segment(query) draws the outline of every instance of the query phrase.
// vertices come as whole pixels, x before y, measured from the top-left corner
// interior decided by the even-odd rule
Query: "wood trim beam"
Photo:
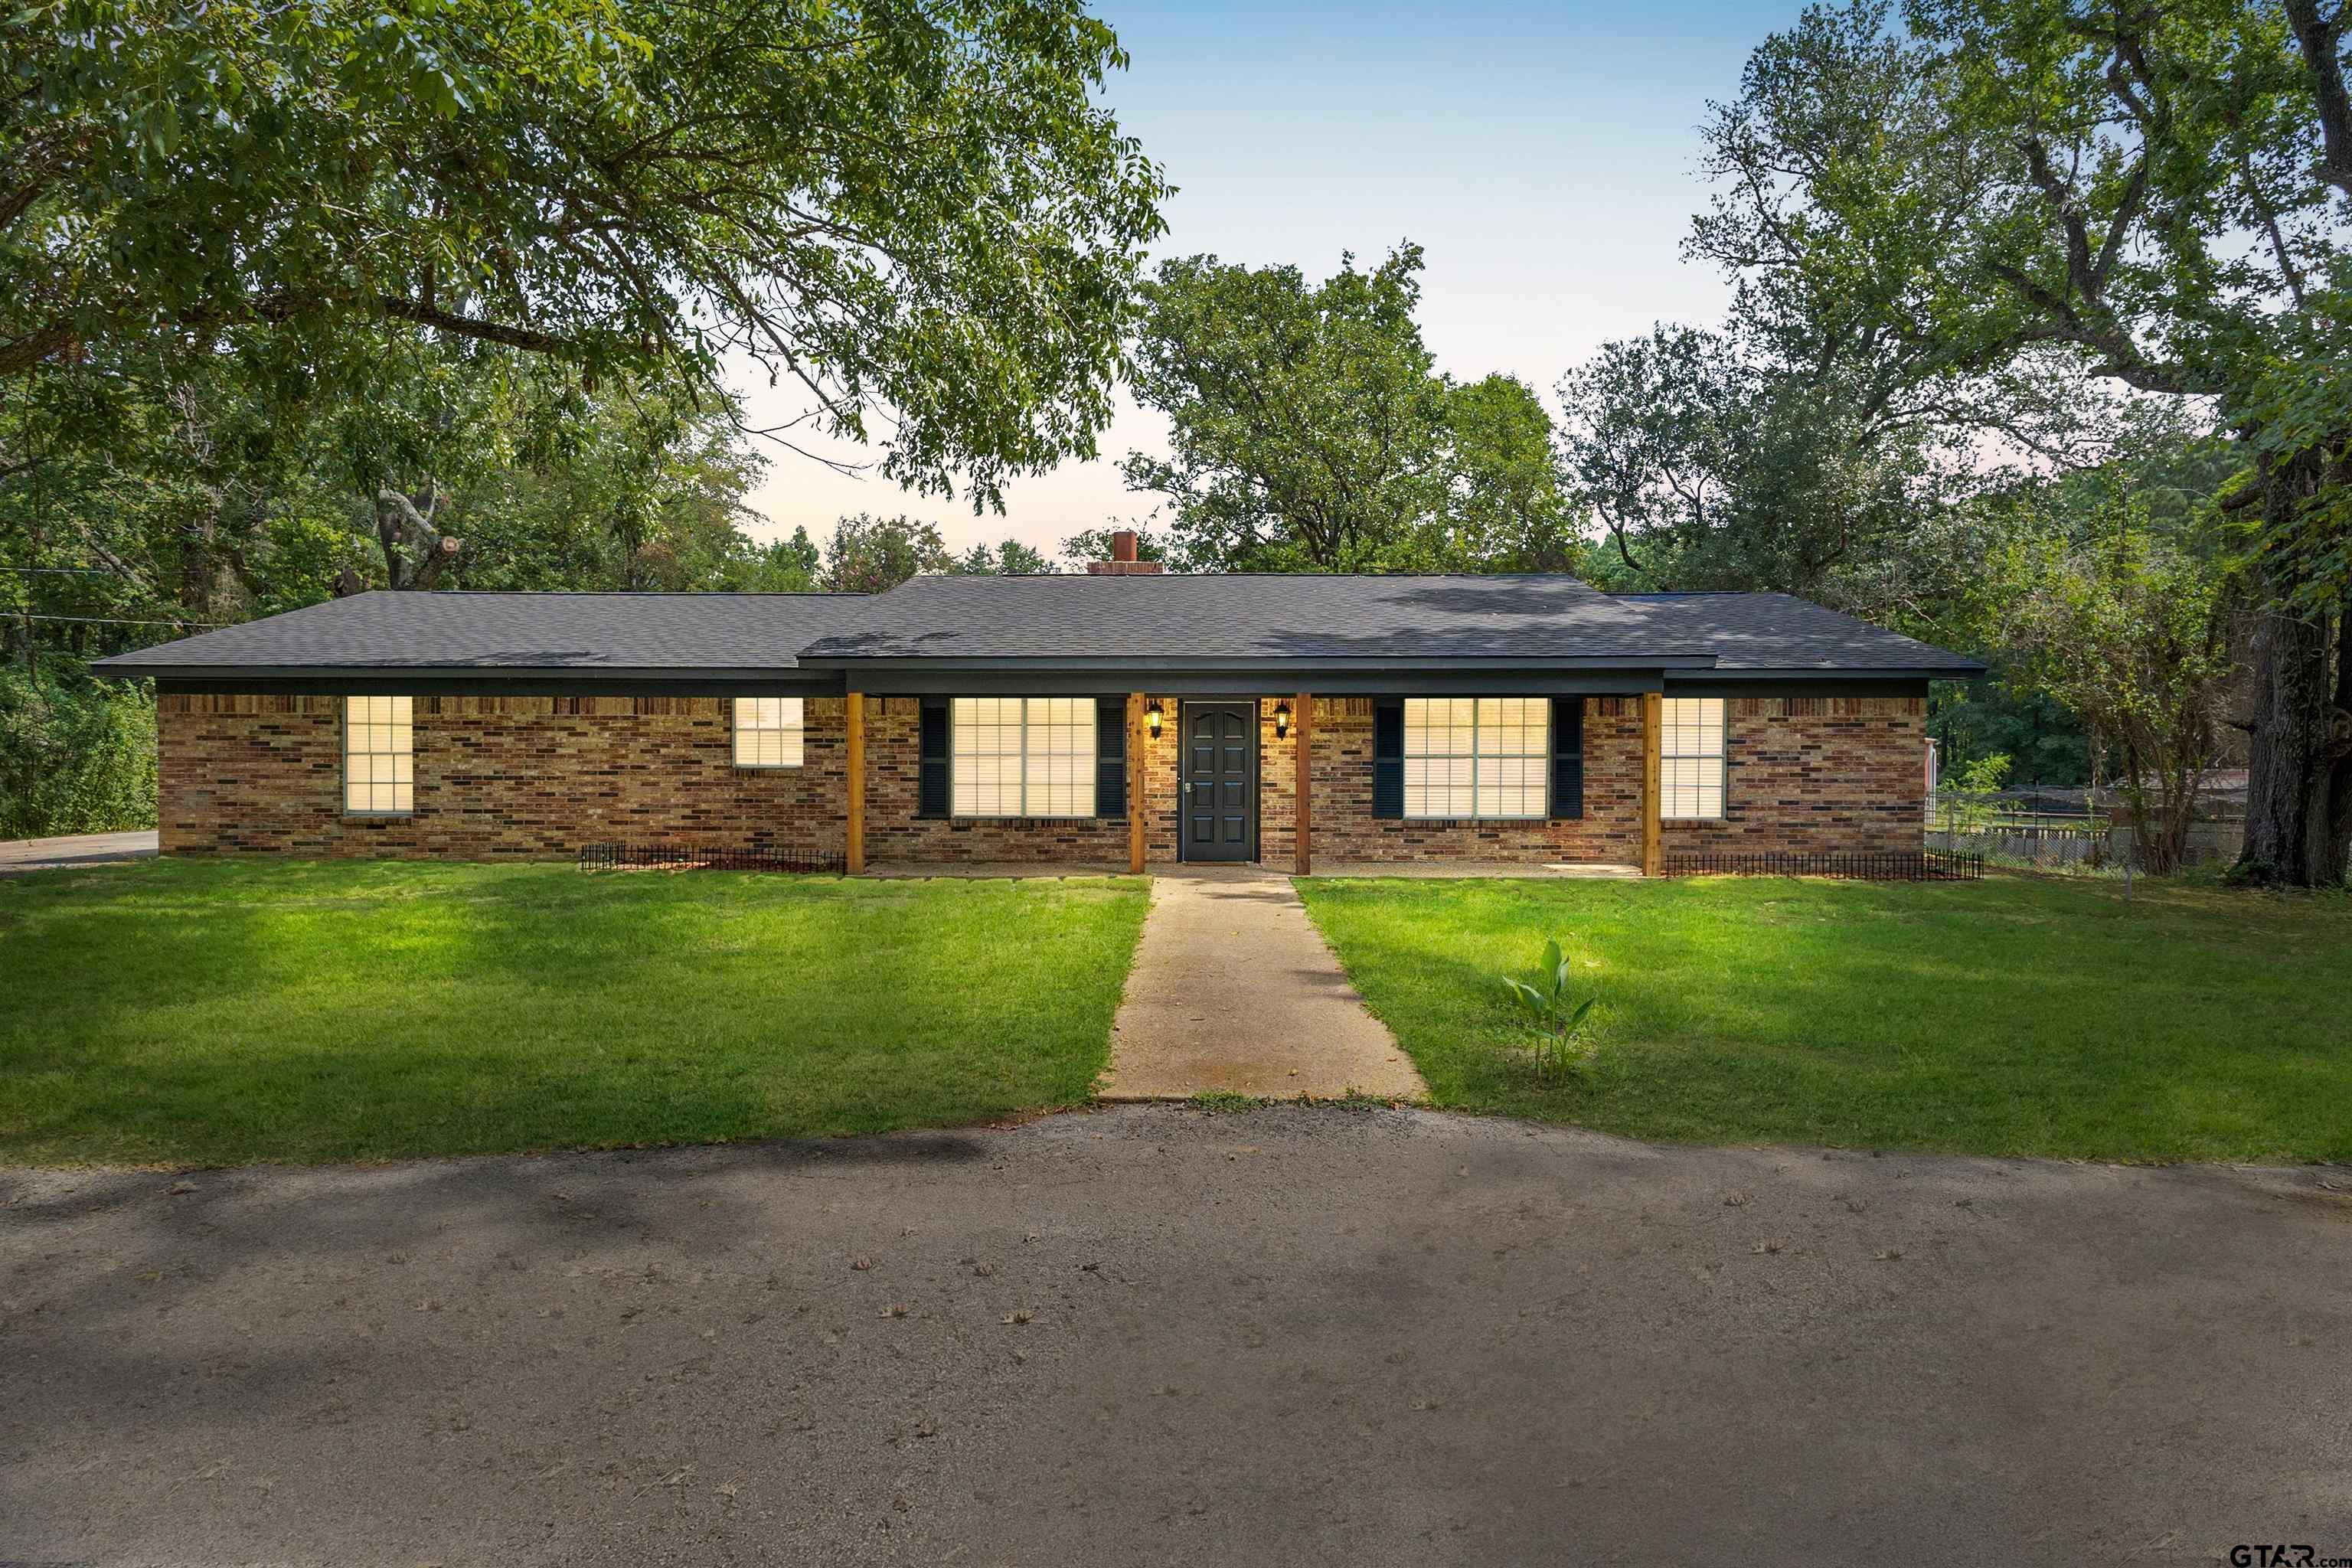
[[[1127,811],[1129,821],[1129,868],[1130,874],[1143,874],[1145,868],[1146,840],[1146,714],[1147,696],[1143,692],[1129,693],[1127,707]]]
[[[1295,759],[1295,874],[1303,877],[1311,874],[1311,774],[1310,764],[1314,700],[1311,694],[1301,691],[1295,699],[1294,719]]]
[[[849,874],[859,874],[865,870],[865,811],[866,778],[864,694],[853,689],[846,694],[846,865]]]
[[[1663,697],[1652,691],[1642,696],[1643,739],[1643,773],[1642,838],[1643,869],[1645,876],[1657,877],[1663,875],[1662,755]]]

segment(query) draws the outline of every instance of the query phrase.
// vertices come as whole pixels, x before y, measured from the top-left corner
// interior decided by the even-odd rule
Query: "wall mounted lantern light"
[[[1291,718],[1291,710],[1286,701],[1278,703],[1274,714],[1276,731],[1278,740],[1286,738]]]
[[[1147,726],[1150,737],[1156,740],[1160,736],[1163,721],[1162,708],[1159,702],[1155,701],[1150,705],[1146,714]]]

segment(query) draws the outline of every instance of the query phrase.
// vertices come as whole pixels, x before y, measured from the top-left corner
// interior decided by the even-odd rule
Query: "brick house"
[[[1570,576],[1177,575],[1136,562],[1122,537],[1117,561],[1069,576],[920,577],[880,595],[363,594],[103,661],[100,671],[158,683],[163,852],[558,859],[596,842],[786,851],[845,863],[1052,862],[1137,868],[1171,861],[1364,862],[1616,863],[1661,872],[1677,857],[1786,851],[1916,853],[1922,843],[1927,681],[1978,674],[1974,662],[1783,595],[1607,595]]]

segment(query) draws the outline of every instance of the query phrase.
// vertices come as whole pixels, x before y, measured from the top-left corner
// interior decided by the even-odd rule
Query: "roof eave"
[[[1327,655],[1175,658],[1144,655],[909,656],[889,654],[803,655],[799,665],[805,669],[848,672],[881,668],[909,672],[1098,670],[1164,671],[1178,673],[1283,671],[1339,668],[1360,670],[1487,669],[1522,671],[1576,670],[1619,672],[1713,668],[1715,655],[1695,654],[1558,658],[1464,657],[1435,655],[1415,657]]]
[[[1969,679],[1987,673],[1987,666],[1969,661],[1956,661],[1950,664],[1902,666],[1848,666],[1822,664],[1790,666],[1717,666],[1707,672],[1709,679],[1734,680],[1747,679],[1780,680],[1811,678],[1846,679]]]
[[[307,675],[326,678],[355,674],[388,674],[429,679],[470,679],[481,675],[524,674],[535,677],[562,676],[590,679],[610,677],[649,678],[696,675],[744,678],[807,668],[797,663],[728,667],[695,665],[630,666],[483,663],[444,665],[379,663],[220,663],[142,662],[129,654],[93,662],[89,668],[94,672],[147,677],[197,676],[211,678],[248,674],[280,678]]]

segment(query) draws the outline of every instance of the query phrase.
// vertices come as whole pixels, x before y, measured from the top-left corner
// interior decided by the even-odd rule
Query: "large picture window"
[[[346,697],[344,704],[344,810],[351,815],[387,816],[413,813],[413,699],[407,696]]]
[[[1543,698],[1407,699],[1403,706],[1403,816],[1424,818],[1542,818],[1548,812],[1549,700]]]
[[[734,702],[734,764],[740,768],[797,768],[803,766],[804,738],[803,700],[796,697],[776,698],[735,698]]]
[[[1096,700],[1091,698],[956,698],[951,704],[951,811],[957,816],[1045,817],[1087,817],[1096,814]]]
[[[1719,819],[1726,815],[1726,700],[1719,698],[1665,698],[1662,704],[1661,762],[1661,813],[1665,819],[1692,820]]]

